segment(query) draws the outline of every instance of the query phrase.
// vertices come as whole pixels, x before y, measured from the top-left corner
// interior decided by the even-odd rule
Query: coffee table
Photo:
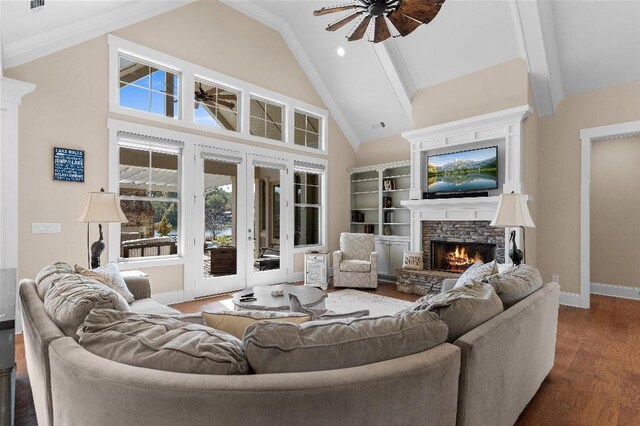
[[[320,309],[324,309],[324,301],[327,296],[325,292],[315,287],[284,284],[270,286],[258,286],[233,294],[233,302],[235,310],[263,310],[286,311],[290,310],[290,300],[289,295],[292,294],[297,296],[302,306],[309,308]],[[249,293],[253,293],[257,301],[241,302],[240,298]],[[271,291],[280,288],[284,291],[282,296],[272,296]]]

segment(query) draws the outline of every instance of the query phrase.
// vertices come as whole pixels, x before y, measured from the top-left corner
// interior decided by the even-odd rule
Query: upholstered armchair
[[[373,288],[377,288],[377,253],[375,252],[374,235],[361,233],[342,233],[340,237],[340,250],[333,253],[334,283],[334,287]]]

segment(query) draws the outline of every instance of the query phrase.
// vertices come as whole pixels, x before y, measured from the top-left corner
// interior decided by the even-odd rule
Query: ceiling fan
[[[357,26],[346,38],[350,41],[360,40],[365,34],[371,21],[374,20],[374,37],[372,41],[376,43],[383,41],[392,36],[387,19],[392,23],[399,36],[405,36],[409,34],[422,24],[426,24],[432,21],[438,13],[445,0],[356,0],[351,4],[321,8],[313,12],[315,17],[337,12],[350,11],[354,12],[327,26],[326,31],[335,31],[357,18],[361,18]]]
[[[216,97],[216,87],[211,88],[212,94],[204,90],[202,86],[202,83],[198,83],[199,87],[194,93],[195,107],[197,108],[200,103],[215,104],[222,106],[228,109],[235,109],[235,103],[237,100],[237,95],[229,93],[225,94],[221,93],[217,93]]]

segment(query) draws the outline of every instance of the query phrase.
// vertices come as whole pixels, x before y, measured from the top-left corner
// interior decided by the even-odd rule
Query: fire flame
[[[456,268],[465,267],[483,259],[476,253],[474,257],[472,258],[468,256],[466,248],[456,245],[455,250],[447,254],[447,259],[449,264],[451,268]]]

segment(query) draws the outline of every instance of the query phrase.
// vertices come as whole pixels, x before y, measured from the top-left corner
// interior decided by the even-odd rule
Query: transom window
[[[180,152],[179,148],[169,149],[162,147],[145,147],[124,143],[119,145],[119,186],[121,207],[129,222],[121,224],[120,247],[120,258],[133,258],[174,255],[178,254],[180,234],[179,224],[181,199]]]
[[[310,172],[294,171],[294,216],[295,220],[294,229],[294,246],[298,247],[302,246],[317,245],[321,245],[321,175],[316,172]]]
[[[119,100],[120,106],[167,117],[178,118],[180,114],[179,83],[179,75],[170,71],[154,65],[147,64],[124,54],[119,54]]]
[[[194,98],[195,102],[194,123],[205,125],[216,128],[222,128],[233,131],[238,131],[238,93],[229,89],[203,81],[195,80],[194,89]]]
[[[302,112],[296,110],[294,114],[294,144],[316,149],[320,149],[320,127],[321,121],[318,117]]]
[[[250,134],[252,135],[274,140],[283,141],[283,106],[251,96],[250,101]]]

